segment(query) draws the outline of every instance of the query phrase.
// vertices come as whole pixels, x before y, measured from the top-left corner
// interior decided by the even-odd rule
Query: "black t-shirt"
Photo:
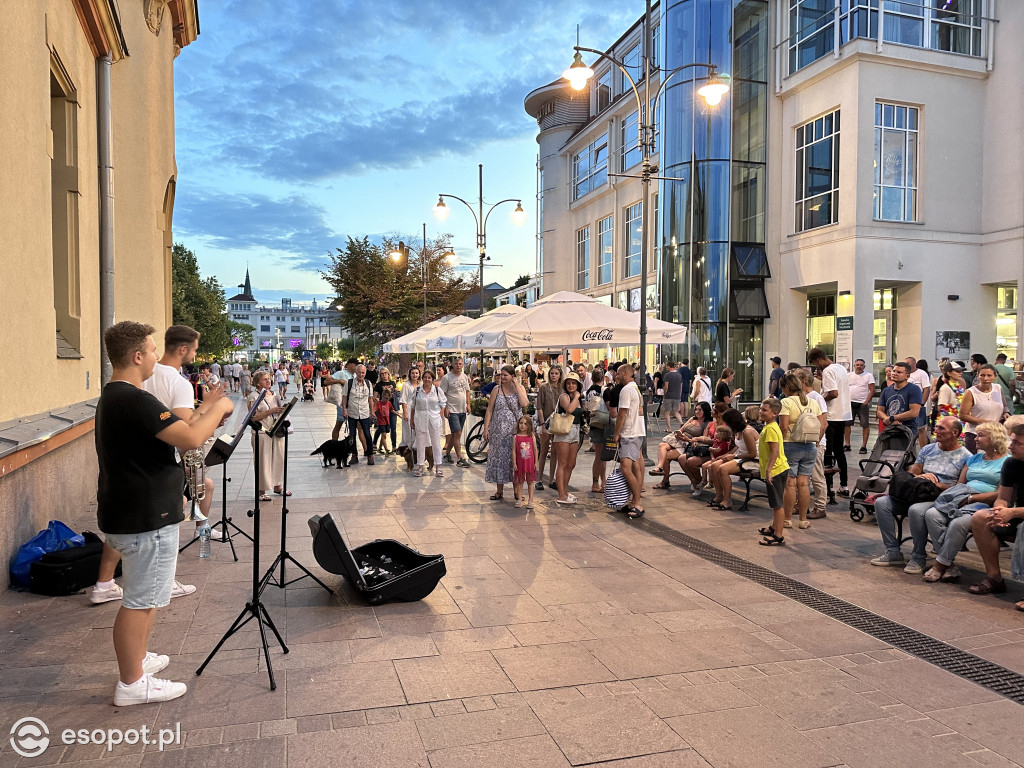
[[[692,387],[693,375],[691,370],[688,366],[682,365],[677,368],[677,372],[681,377],[682,381],[681,388],[681,399],[688,397]]]
[[[377,383],[379,376],[379,369],[373,369],[373,370],[367,369],[365,378],[373,384]]]
[[[606,388],[603,393],[602,396],[609,410],[613,408],[618,408],[620,394],[624,386],[623,384],[617,384],[613,386]]]
[[[378,381],[373,389],[375,395],[378,400],[392,402],[395,394],[395,385],[393,381],[386,382]]]
[[[1024,506],[1024,461],[1018,460],[1011,457],[1007,457],[1002,465],[1000,477],[1000,486],[1013,488],[1013,494],[1010,502],[1010,506]]]
[[[732,391],[729,384],[727,382],[720,380],[717,385],[714,400],[714,402],[725,402],[727,398],[731,395]]]
[[[99,467],[97,519],[100,530],[105,533],[120,534],[143,533],[184,521],[182,502],[184,477],[182,467],[175,461],[174,448],[155,436],[179,419],[153,395],[126,382],[116,381],[106,385],[97,406],[95,421],[95,438]]]

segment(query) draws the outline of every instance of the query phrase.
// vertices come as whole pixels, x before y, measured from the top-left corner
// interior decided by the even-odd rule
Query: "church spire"
[[[248,268],[247,266],[246,272],[243,293],[247,296],[251,297],[252,293],[250,277]]]

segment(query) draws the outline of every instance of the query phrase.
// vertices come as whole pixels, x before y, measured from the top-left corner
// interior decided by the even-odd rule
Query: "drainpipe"
[[[99,202],[100,322],[102,373],[102,385],[108,383],[112,375],[112,367],[103,350],[102,336],[106,329],[114,325],[114,242],[112,158],[112,113],[111,76],[112,58],[108,53],[97,60],[97,101]]]

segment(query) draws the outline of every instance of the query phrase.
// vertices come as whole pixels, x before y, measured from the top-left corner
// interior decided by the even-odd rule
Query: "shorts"
[[[774,510],[784,507],[784,494],[789,472],[781,472],[765,482],[769,506]]]
[[[344,423],[348,420],[344,414],[344,410],[343,406],[338,405],[337,408],[336,421],[339,423]]]
[[[618,448],[618,456],[619,460],[626,459],[634,461],[639,461],[641,457],[641,446],[643,441],[643,437],[638,436],[636,437],[620,437]]]
[[[784,447],[786,458],[790,466],[789,476],[794,478],[800,476],[811,477],[817,458],[817,444],[810,442],[787,442]]]
[[[863,429],[867,429],[870,427],[871,411],[871,403],[851,403],[852,414],[853,416],[852,420],[849,422],[850,426],[855,426],[858,421]]]
[[[589,434],[589,439],[592,445],[597,446],[602,446],[605,441],[605,433],[604,428],[591,426]]]
[[[128,534],[105,534],[105,541],[122,556],[123,590],[122,606],[127,609],[142,610],[163,607],[170,602],[178,553],[179,535],[178,524],[174,523],[152,531]]]
[[[455,434],[463,431],[467,415],[466,413],[449,412],[448,423],[451,433]]]
[[[553,435],[553,442],[560,443],[577,443],[579,440],[579,425],[574,424],[570,429],[569,433],[562,435]]]
[[[681,400],[673,398],[664,398],[662,405],[663,412],[666,410],[670,413],[676,413],[679,409]]]

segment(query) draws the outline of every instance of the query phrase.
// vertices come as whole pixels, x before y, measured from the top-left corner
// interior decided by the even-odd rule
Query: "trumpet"
[[[205,499],[206,490],[205,483],[205,454],[203,448],[197,448],[185,452],[183,456],[183,463],[189,491],[194,503],[190,507],[189,513],[186,517],[186,521],[196,521],[201,522],[207,520],[206,516],[201,513],[198,507],[198,503]]]

